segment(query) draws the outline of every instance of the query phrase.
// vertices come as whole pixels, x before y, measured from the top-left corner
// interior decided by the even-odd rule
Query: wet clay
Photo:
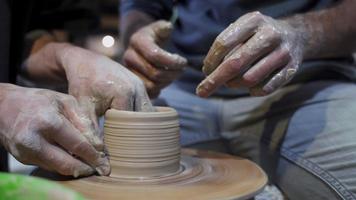
[[[179,125],[177,112],[173,108],[157,107],[157,112],[132,112],[113,110],[106,111],[104,128],[105,136],[104,142],[107,148],[112,169],[110,176],[94,176],[73,180],[59,181],[64,185],[79,192],[89,199],[240,199],[248,199],[261,191],[267,182],[267,178],[264,172],[255,164],[248,160],[224,154],[190,149],[180,149],[179,140]]]
[[[180,168],[179,124],[177,112],[171,108],[157,107],[157,112],[136,112],[120,111],[111,109],[106,112],[104,128],[105,137],[104,141],[109,153],[110,162],[112,167],[112,174],[117,177],[130,178],[144,178],[165,176],[176,173]]]

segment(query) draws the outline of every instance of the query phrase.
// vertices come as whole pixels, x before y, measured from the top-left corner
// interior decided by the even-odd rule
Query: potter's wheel
[[[144,113],[109,110],[106,114],[106,119],[104,127],[105,137],[105,143],[109,153],[112,170],[110,176],[92,176],[79,179],[58,181],[62,184],[77,191],[89,199],[190,199],[248,199],[261,191],[267,182],[267,178],[264,172],[255,164],[249,160],[223,154],[199,150],[187,149],[180,150],[179,143],[179,128],[178,115],[173,108],[158,108],[156,113]],[[40,170],[35,175],[50,178],[52,176],[45,175]]]
[[[101,176],[93,176],[74,180],[60,181],[58,182],[80,193],[84,196],[90,199],[164,199],[244,199],[248,199],[259,193],[267,183],[267,178],[263,171],[255,164],[249,160],[223,154],[205,151],[189,149],[182,149],[181,166],[180,172],[161,177],[131,178],[117,177],[114,169],[109,177]]]

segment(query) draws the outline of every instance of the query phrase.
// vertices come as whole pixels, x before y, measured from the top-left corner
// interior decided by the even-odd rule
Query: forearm
[[[125,49],[126,49],[129,43],[130,38],[132,35],[134,33],[139,29],[144,26],[148,25],[154,21],[154,18],[147,14],[143,12],[137,10],[133,10],[120,17],[122,18],[121,19],[120,28],[120,38],[123,43]]]
[[[66,83],[66,76],[65,71],[59,57],[62,53],[66,49],[72,45],[66,43],[62,43],[50,42],[42,47],[38,50],[31,54],[28,59],[24,62],[24,68],[29,78],[36,81],[48,83]]]
[[[12,84],[4,83],[0,83],[0,146],[2,146],[6,149],[8,149],[8,148],[5,141],[7,140],[7,135],[6,137],[5,132],[9,129],[5,127],[10,123],[11,124],[15,123],[16,122],[12,122],[6,121],[6,116],[12,115],[14,113],[8,112],[7,113],[8,106],[4,105],[4,100],[5,102],[7,97],[11,92],[11,91],[15,90],[20,87]]]
[[[349,55],[356,50],[356,23],[353,22],[356,18],[356,1],[352,0],[344,0],[334,7],[323,10],[297,15],[286,19],[287,22],[301,31],[302,36],[305,43],[303,54],[305,59],[326,58],[331,58],[340,56]]]
[[[18,87],[18,86],[12,84],[4,83],[0,83],[0,107],[1,109],[1,104],[6,97],[6,96],[11,89]]]

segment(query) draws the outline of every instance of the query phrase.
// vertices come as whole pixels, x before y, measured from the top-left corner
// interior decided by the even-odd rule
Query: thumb
[[[156,38],[155,39],[159,42],[163,42],[167,40],[170,37],[173,27],[172,23],[164,20],[160,20],[158,21],[153,23],[149,26],[151,27],[154,34]]]

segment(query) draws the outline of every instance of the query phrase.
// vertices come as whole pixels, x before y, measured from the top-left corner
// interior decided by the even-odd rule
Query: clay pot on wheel
[[[180,167],[179,123],[177,113],[174,109],[166,107],[157,107],[157,112],[134,112],[114,110],[112,109],[107,111],[105,116],[106,120],[104,126],[104,140],[109,156],[112,169],[112,174],[117,177],[136,178],[158,177],[176,173]]]

